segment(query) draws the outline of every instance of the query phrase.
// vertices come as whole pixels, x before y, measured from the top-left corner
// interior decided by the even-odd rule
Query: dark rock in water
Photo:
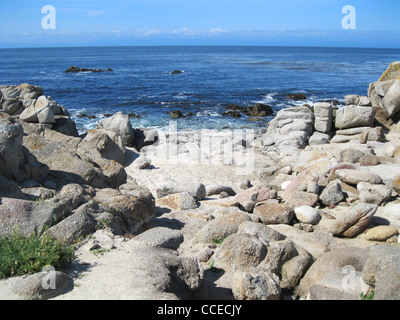
[[[87,72],[92,72],[96,73],[100,72],[104,72],[104,70],[98,69],[94,69],[80,68],[75,66],[71,66],[71,67],[67,69],[64,73],[70,73]],[[114,71],[111,68],[107,68],[106,70],[107,72]]]
[[[228,105],[225,109],[225,110],[230,111],[238,111],[245,112],[246,110],[246,108],[235,104],[232,104]]]
[[[172,74],[181,74],[185,72],[183,71],[179,70],[175,70],[170,73]]]
[[[140,116],[134,113],[130,113],[127,115],[131,118],[140,118]]]
[[[234,111],[231,111],[233,110],[225,112],[221,115],[224,116],[230,116],[234,118],[240,118],[241,116],[242,115],[238,112]]]
[[[248,107],[246,110],[247,115],[254,117],[258,117],[269,116],[273,115],[273,110],[271,106],[265,104],[259,103],[256,104],[256,105]]]
[[[226,112],[223,114],[224,116],[229,115],[235,118],[239,118],[241,117],[240,112],[248,116],[255,117],[262,117],[269,116],[273,114],[273,110],[271,106],[265,104],[259,103],[258,103],[253,106],[245,107],[244,107],[234,104],[230,104],[225,108]]]
[[[173,119],[177,119],[182,117],[183,115],[181,111],[179,110],[174,110],[176,111],[172,111],[171,114],[171,118]]]
[[[111,117],[113,115],[111,114],[108,113],[104,114],[104,117]]]
[[[193,113],[189,111],[186,116],[191,117],[189,116],[193,116]]]
[[[107,67],[106,71],[109,72],[113,71],[111,68]]]
[[[292,94],[288,94],[285,96],[289,99],[297,101],[298,100],[304,100],[306,99],[306,95],[302,93],[296,93]]]

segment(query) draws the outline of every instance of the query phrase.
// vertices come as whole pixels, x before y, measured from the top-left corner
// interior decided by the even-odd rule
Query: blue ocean
[[[65,48],[0,49],[0,85],[28,83],[43,87],[45,95],[50,96],[68,109],[80,132],[91,129],[107,114],[113,114],[118,111],[137,114],[131,118],[133,127],[167,127],[171,119],[170,111],[181,110],[184,115],[191,112],[192,116],[178,119],[178,128],[256,128],[264,125],[271,117],[257,122],[244,114],[240,119],[222,115],[229,104],[236,104],[244,107],[262,103],[272,106],[275,112],[290,106],[309,104],[319,101],[336,100],[343,104],[345,94],[367,95],[368,84],[377,80],[391,62],[400,60],[400,49],[335,48],[211,46],[176,47],[172,46],[152,47],[99,47]],[[85,68],[102,69],[111,68],[113,72],[91,73],[63,73],[72,65]],[[305,93],[306,100],[294,101],[287,98],[287,93]],[[178,74],[171,74],[175,70],[184,71]]]

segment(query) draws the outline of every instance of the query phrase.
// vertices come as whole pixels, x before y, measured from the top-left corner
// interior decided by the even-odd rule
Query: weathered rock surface
[[[400,300],[400,279],[399,275],[400,271],[399,267],[400,255],[400,250],[398,246],[386,245],[381,245],[379,246],[374,246],[370,247],[363,276],[363,280],[368,284],[374,286],[375,290],[374,300]]]
[[[238,212],[226,214],[216,218],[205,225],[202,229],[198,231],[194,237],[193,243],[203,242],[201,243],[212,243],[214,239],[216,241],[221,241],[233,234],[237,233],[239,227],[243,222],[247,221],[251,221],[251,218],[245,213],[238,211]]]
[[[294,212],[293,207],[285,204],[279,203],[259,203],[254,209],[254,214],[260,218],[263,223],[267,225],[270,224],[289,224],[292,220],[294,216]]]
[[[327,252],[313,263],[301,281],[297,289],[297,294],[301,297],[305,298],[310,292],[312,286],[320,283],[329,275],[333,273],[342,272],[344,267],[349,266],[356,272],[362,272],[367,261],[368,251],[365,249],[350,247],[333,250],[328,252]]]
[[[344,182],[352,185],[356,185],[361,182],[365,182],[373,184],[379,184],[383,182],[381,177],[373,172],[369,172],[349,169],[341,169],[335,171],[335,174],[337,178]]]
[[[0,174],[1,174],[12,179],[20,180],[20,168],[24,161],[24,156],[22,147],[23,131],[22,126],[18,122],[14,120],[10,117],[0,113]]]
[[[374,118],[374,110],[372,107],[352,106],[347,106],[341,109],[336,112],[335,125],[336,129],[344,129],[356,127],[362,127],[366,126],[371,127],[373,126]]]
[[[235,299],[240,300],[279,300],[281,289],[279,285],[279,278],[275,274],[262,272],[255,268],[248,272],[236,271],[233,277],[232,290]]]
[[[323,219],[320,223],[320,225],[334,235],[337,236],[352,238],[358,235],[365,230],[365,229],[378,208],[376,205],[363,203],[359,203],[358,205],[349,208],[341,209],[339,208],[336,213],[338,214],[332,219]],[[334,214],[331,210],[330,214]]]
[[[123,146],[129,146],[133,144],[135,139],[134,131],[130,122],[129,116],[125,115],[121,112],[117,112],[117,113],[110,117],[102,120],[98,123],[97,128],[106,130],[111,131],[120,136]]]
[[[70,117],[68,111],[49,96],[45,96],[41,87],[34,86],[29,84],[22,84],[20,85],[0,86],[0,90],[3,96],[0,103],[0,111],[3,109],[5,113],[11,115],[14,119],[18,119],[23,121],[37,124],[38,126],[50,128],[70,136],[78,136],[74,121]]]
[[[266,257],[268,249],[257,237],[244,233],[239,234],[233,234],[227,237],[218,249],[215,256],[215,260],[214,267],[230,271],[238,270],[243,271],[250,271],[254,267],[258,266],[262,260]]]

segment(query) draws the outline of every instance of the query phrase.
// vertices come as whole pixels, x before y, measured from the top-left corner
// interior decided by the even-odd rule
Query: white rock
[[[393,145],[389,145],[386,147],[385,154],[388,157],[394,157],[395,152],[397,148]]]
[[[297,219],[301,222],[309,224],[317,224],[321,217],[317,209],[314,208],[309,206],[302,206],[300,207],[295,208],[295,214]]]
[[[281,184],[281,189],[284,191],[289,185],[292,181],[286,181]]]
[[[389,216],[395,219],[399,219],[400,221],[400,203],[396,204],[391,204],[384,207],[384,214]]]

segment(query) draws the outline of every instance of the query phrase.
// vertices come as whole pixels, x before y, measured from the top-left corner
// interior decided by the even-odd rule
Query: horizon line
[[[259,47],[282,48],[326,48],[349,49],[373,49],[396,50],[400,50],[400,46],[398,47],[378,47],[356,46],[338,46],[320,45],[322,46],[314,45],[316,46],[309,45],[305,46],[299,45],[275,45],[253,44],[187,44],[189,45],[181,44],[145,44],[117,45],[111,45],[89,45],[77,46],[71,45],[49,46],[38,46],[16,47],[0,47],[0,50],[21,49],[46,49],[79,48],[95,48],[118,47]]]

